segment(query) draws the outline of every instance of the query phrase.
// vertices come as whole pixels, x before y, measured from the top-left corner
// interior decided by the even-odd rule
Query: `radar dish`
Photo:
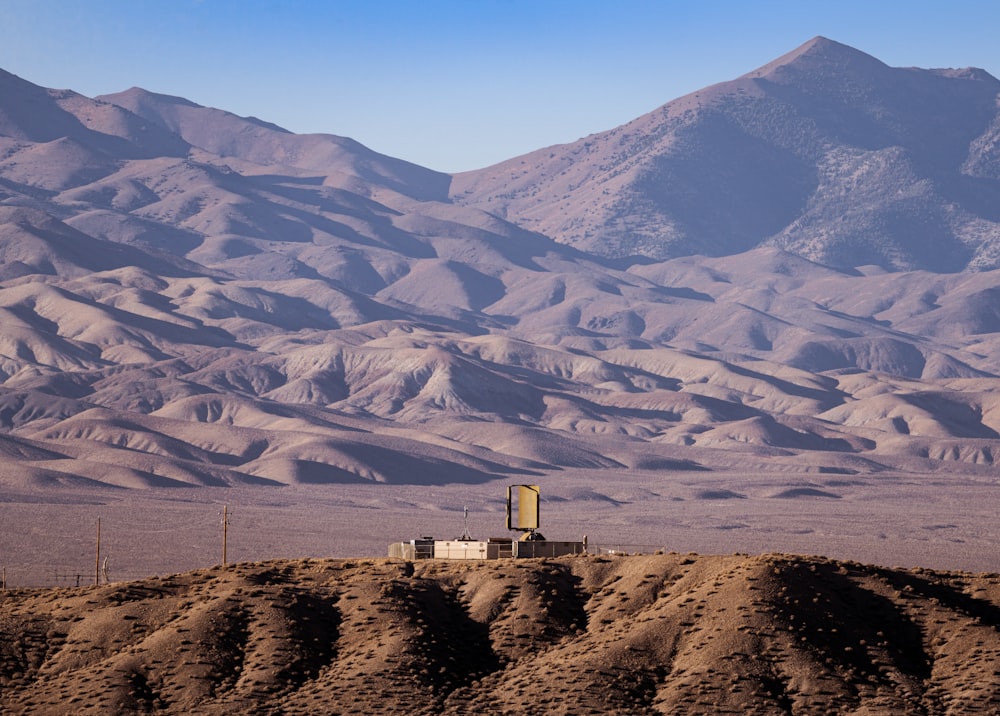
[[[539,528],[539,511],[540,489],[538,485],[510,485],[507,491],[507,528],[512,530],[533,531]]]

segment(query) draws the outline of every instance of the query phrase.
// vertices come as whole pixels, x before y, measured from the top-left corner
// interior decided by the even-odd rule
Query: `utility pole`
[[[222,516],[223,533],[222,554],[222,566],[227,567],[227,553],[228,531],[228,505],[224,505]]]
[[[100,585],[100,555],[101,533],[101,519],[99,516],[97,520],[96,555],[95,564],[95,585]]]

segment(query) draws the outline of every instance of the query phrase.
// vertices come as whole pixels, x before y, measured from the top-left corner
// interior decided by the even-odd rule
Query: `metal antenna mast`
[[[468,518],[469,510],[468,506],[464,506],[464,530],[463,534],[460,539],[460,541],[473,541],[469,531],[468,522]]]

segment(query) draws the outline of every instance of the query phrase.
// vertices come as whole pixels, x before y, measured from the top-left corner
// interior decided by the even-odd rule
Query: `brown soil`
[[[996,712],[1000,704],[1000,576],[879,568],[854,563],[778,555],[695,556],[672,553],[652,556],[592,556],[560,559],[463,563],[432,560],[410,563],[380,559],[269,561],[89,588],[0,592],[0,711],[6,713],[77,714],[171,713],[548,714],[736,713],[741,714],[950,714]]]

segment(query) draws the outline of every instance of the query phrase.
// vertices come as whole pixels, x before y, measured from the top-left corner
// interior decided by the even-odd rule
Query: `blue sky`
[[[669,0],[409,0],[0,0],[0,67],[45,87],[70,88],[92,97],[137,86],[271,121],[297,132],[326,132],[353,137],[375,150],[444,171],[475,169],[535,149],[615,127],[687,92],[746,73],[820,34],[852,46],[895,66],[946,67],[979,66],[1000,77],[1000,0],[907,1],[715,0],[676,2]]]

